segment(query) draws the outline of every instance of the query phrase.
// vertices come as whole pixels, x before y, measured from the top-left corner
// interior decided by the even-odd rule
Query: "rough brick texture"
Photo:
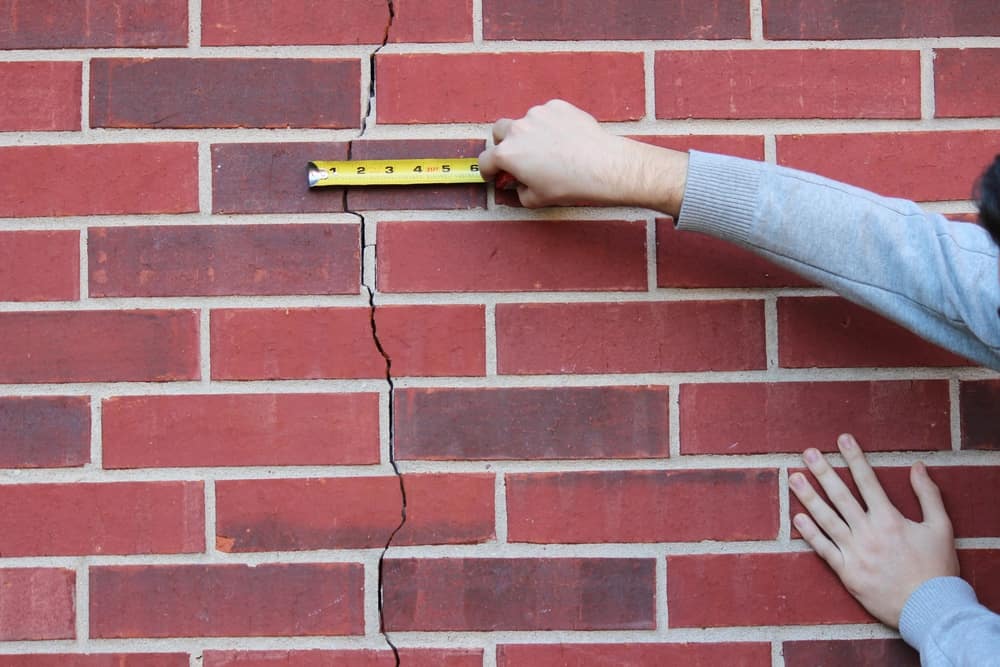
[[[1000,49],[940,49],[935,52],[934,88],[935,92],[935,115],[939,117],[987,117],[1000,115],[1000,101],[983,82],[993,75],[1000,66]]]
[[[71,301],[79,298],[79,274],[80,234],[75,231],[14,231],[0,233],[0,301]]]
[[[392,667],[397,664],[393,652],[389,650],[360,649],[356,650],[243,651],[205,651],[204,656],[204,667],[326,667],[333,664],[339,667]],[[483,658],[481,650],[443,649],[415,649],[399,648],[398,652],[400,663],[412,667],[481,667]]]
[[[68,131],[80,129],[82,70],[80,63],[66,62],[18,62],[14,63],[0,63],[0,87],[5,93],[0,102],[0,131]]]
[[[1000,449],[1000,423],[996,418],[996,406],[1000,404],[1000,380],[987,380],[960,383],[960,390],[962,449],[978,449],[995,450]]]
[[[20,568],[16,569],[0,569],[0,634],[0,641],[62,639],[75,638],[75,577],[73,571],[61,569]]]
[[[11,667],[189,667],[189,655],[179,653],[96,653],[94,654],[57,654],[11,655],[4,656],[5,664]]]
[[[813,640],[787,641],[783,643],[782,649],[786,667],[809,667],[817,665],[824,665],[830,667],[848,667],[861,664],[872,665],[892,665],[902,667],[919,667],[919,654],[901,640],[875,639],[858,639],[856,640]]]
[[[717,665],[730,665],[734,667],[746,667],[765,666],[770,664],[770,650],[764,643],[734,642],[730,643],[687,643],[665,644],[642,643],[614,644],[562,644],[556,645],[518,644],[505,644],[497,647],[497,667],[517,667],[525,665],[536,665],[548,667],[584,667],[597,664],[626,664],[638,667],[652,667],[660,665],[685,665],[693,667],[713,667]]]
[[[87,397],[12,397],[0,397],[0,441],[3,445],[0,449],[0,467],[6,468],[39,467],[68,467],[81,466],[90,461],[90,431],[91,423],[90,402]]]
[[[4,15],[6,20],[0,26],[0,49],[24,49],[88,47],[156,47],[183,46],[187,44],[188,4],[185,0],[90,0],[80,3],[67,3],[56,0],[3,0],[0,4],[0,15]]]

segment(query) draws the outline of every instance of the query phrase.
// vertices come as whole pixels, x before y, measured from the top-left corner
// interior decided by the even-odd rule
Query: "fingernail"
[[[820,454],[818,450],[811,448],[804,451],[803,457],[807,462],[812,463],[818,462],[820,459]]]
[[[847,450],[852,450],[857,447],[855,439],[849,434],[842,434],[838,439],[838,443],[842,449]]]
[[[789,482],[792,487],[796,489],[800,489],[804,488],[805,482],[804,476],[800,473],[795,473],[789,477]]]

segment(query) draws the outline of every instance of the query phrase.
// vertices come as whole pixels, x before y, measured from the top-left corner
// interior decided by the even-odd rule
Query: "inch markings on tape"
[[[398,185],[459,184],[467,183],[482,184],[486,182],[480,172],[477,158],[412,158],[408,159],[385,159],[337,161],[312,161],[308,163],[308,184],[310,188]],[[498,188],[516,188],[514,179],[502,171],[495,180]]]

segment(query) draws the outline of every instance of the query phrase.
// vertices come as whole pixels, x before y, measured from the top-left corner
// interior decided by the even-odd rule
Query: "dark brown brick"
[[[853,640],[811,640],[787,641],[781,644],[785,667],[855,667],[859,665],[902,667],[920,667],[919,654],[900,639],[855,639]]]
[[[590,643],[572,644],[502,644],[497,647],[497,667],[596,667],[600,666],[657,667],[768,667],[772,664],[770,645],[762,642],[738,642],[716,643],[699,642],[685,643],[642,643],[621,642],[605,644]]]
[[[184,58],[158,58],[154,59],[94,59],[91,64],[91,127],[136,128],[204,128],[208,127],[297,128],[360,128],[360,62],[355,60]]]
[[[90,401],[88,397],[16,397],[0,397],[0,467],[8,468],[49,467],[71,467],[82,466],[90,461]]]
[[[961,438],[962,449],[973,450],[1000,450],[1000,388],[1000,380],[983,380],[981,381],[968,381],[960,383]]]
[[[183,46],[187,44],[187,0],[88,0],[84,2],[66,2],[59,0],[0,0],[0,15],[6,18],[0,25],[0,49],[135,47],[154,47]]]

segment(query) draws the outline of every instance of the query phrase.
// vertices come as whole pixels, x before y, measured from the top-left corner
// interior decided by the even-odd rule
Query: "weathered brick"
[[[828,50],[798,50],[680,51],[657,51],[655,58],[656,84],[656,117],[665,119],[680,118],[920,118],[920,60],[918,51]]]
[[[0,314],[0,339],[5,343],[0,349],[0,383],[153,381],[190,380],[199,378],[198,318],[196,311],[133,310],[116,311],[15,312]]]
[[[357,224],[303,224],[295,225],[210,225],[91,228],[88,235],[90,296],[106,297],[315,294],[357,294],[360,290],[360,230]]]
[[[0,90],[5,91],[0,101],[0,131],[72,131],[81,129],[81,103],[82,65],[78,62],[0,62]]]
[[[1000,131],[952,131],[825,135],[790,135],[777,137],[777,157],[779,164],[812,172],[874,191],[880,194],[918,201],[965,200],[971,196],[973,185],[984,167],[992,161],[1000,140]]]
[[[920,338],[906,329],[868,310],[837,297],[790,297],[778,299],[778,328],[779,362],[782,367],[869,367],[892,366],[966,366],[972,363]]]
[[[392,667],[397,664],[393,652],[389,650],[360,649],[354,650],[204,651],[204,667],[331,667]],[[397,648],[401,664],[410,667],[482,667],[482,649],[431,649]]]
[[[995,490],[1000,484],[1000,466],[935,466],[930,469],[930,476],[940,488],[956,538],[994,537],[1000,534],[1000,517],[992,510],[995,506]],[[923,521],[920,506],[911,488],[909,467],[876,467],[876,473],[892,503],[907,517],[914,521]],[[855,485],[847,469],[838,467],[837,472],[856,496],[860,498]],[[804,512],[804,508],[794,495],[790,494],[789,516]],[[808,470],[803,469],[791,469],[790,472],[803,472],[809,478]],[[797,537],[800,533],[792,526],[793,537]],[[908,448],[904,441],[899,448]],[[816,483],[813,488],[821,490]]]
[[[681,371],[762,369],[765,365],[763,305],[758,300],[712,301],[540,304],[499,304],[496,308],[498,370],[503,374],[627,373]]]
[[[410,292],[608,290],[645,290],[647,286],[645,222],[639,221],[580,221],[530,221],[462,222],[383,222],[378,225],[378,284],[381,292]]]
[[[47,556],[109,554],[194,553],[204,552],[204,490],[201,482],[124,482],[120,483],[26,484],[0,485],[0,506],[16,507],[19,511],[0,514],[0,552],[5,556]]]
[[[228,565],[155,565],[96,567],[90,569],[90,636],[94,638],[168,637],[305,636],[355,635],[364,634],[363,602],[364,590],[363,565],[355,563]]]
[[[217,46],[250,45],[283,45],[380,44],[385,39],[389,16],[386,0],[306,0],[292,4],[273,0],[205,0],[202,4],[202,44]],[[392,4],[395,15],[388,36],[390,42],[416,43],[423,42],[466,42],[472,39],[472,0],[395,0]]]
[[[212,313],[212,374],[215,379],[254,379],[385,378],[386,365],[372,338],[370,308],[331,308],[264,310],[217,310]],[[376,318],[378,338],[392,362],[392,376],[458,376],[483,375],[485,371],[485,315],[483,306],[379,306]]]
[[[216,483],[217,511],[217,548],[226,552],[361,548],[384,547],[400,523],[403,504],[399,480],[394,476],[349,478],[221,481]],[[407,474],[404,480],[406,492],[406,522],[393,539],[392,545],[476,543],[494,536],[493,476],[468,474]],[[317,507],[329,508],[321,513],[316,512]]]
[[[380,54],[377,58],[379,97],[377,117],[379,123],[426,123],[491,122],[500,116],[517,117],[524,115],[531,106],[556,98],[564,99],[586,110],[601,120],[637,120],[645,115],[643,57],[641,53],[601,52],[583,52],[517,53],[422,54]]]
[[[776,539],[778,529],[778,479],[776,469],[748,470],[715,469],[711,470],[613,471],[508,474],[506,478],[508,538],[511,542],[554,543],[645,542],[682,542],[712,540],[734,541]],[[727,512],[717,512],[718,507],[727,507]]]
[[[213,144],[211,148],[212,158],[212,170],[213,212],[217,214],[232,213],[291,213],[342,212],[344,208],[343,188],[328,187],[309,190],[307,178],[307,162],[314,160],[347,160],[348,144],[332,142],[276,142],[251,144]]]
[[[749,7],[745,0],[724,0],[710,3],[688,0],[672,3],[667,12],[657,0],[619,0],[610,9],[603,3],[586,0],[573,0],[561,2],[537,2],[533,0],[483,0],[483,38],[490,40],[617,40],[748,39],[750,35]]]
[[[984,49],[940,49],[935,51],[934,72],[935,117],[991,117],[1000,116],[1000,98],[992,87],[983,83],[992,80],[1000,66],[1000,48]]]
[[[590,667],[598,665],[628,665],[632,667],[662,667],[666,665],[683,665],[687,667],[716,667],[722,665],[729,667],[767,667],[771,665],[770,645],[760,642],[729,642],[725,643],[664,643],[574,644],[502,644],[497,647],[497,667],[504,667]]]
[[[81,3],[68,3],[57,0],[0,0],[0,14],[7,18],[0,26],[0,49],[135,47],[154,47],[185,46],[187,42],[187,13],[188,3],[184,0],[91,0]]]
[[[875,3],[864,0],[763,0],[764,32],[765,39],[873,39],[921,37],[975,36],[1000,35],[1000,17],[992,0],[885,0]]]
[[[378,397],[373,394],[249,394],[241,395],[139,396],[110,398],[103,401],[102,414],[104,466],[108,468],[282,465],[355,465],[377,463],[379,458]]]
[[[782,645],[785,667],[813,667],[820,665],[827,667],[854,667],[858,665],[891,665],[897,667],[920,667],[919,654],[900,639],[855,639],[853,640],[810,640],[786,641]]]
[[[90,401],[88,397],[10,397],[0,397],[0,468],[77,467],[90,462]]]
[[[395,394],[395,455],[400,459],[461,460],[607,458],[664,458],[668,456],[668,391],[666,387],[560,387],[542,388],[396,389]]]
[[[807,446],[830,452],[837,452],[836,437],[849,429],[868,451],[919,450],[950,450],[950,405],[948,383],[942,380],[904,380],[900,381],[685,384],[680,389],[681,453],[730,455],[781,452],[799,453]]]
[[[810,285],[809,281],[749,251],[730,243],[705,234],[677,230],[672,219],[657,219],[656,226],[657,258],[657,287],[694,288],[740,287],[798,287]]]
[[[436,558],[432,559],[388,559],[383,562],[383,591],[385,628],[390,631],[598,630],[655,629],[655,562],[649,559],[603,558],[516,559]]]
[[[79,299],[80,250],[79,231],[60,231],[20,231],[0,232],[0,301],[63,301]]]
[[[842,623],[872,623],[876,622],[846,590],[829,567],[816,554],[809,552],[789,553],[752,553],[667,556],[667,605],[671,628],[702,627],[835,624]]]
[[[176,213],[196,212],[198,208],[197,148],[195,143],[135,143],[121,144],[34,146],[12,146],[0,148],[0,217],[38,217],[84,215]]]
[[[1000,450],[1000,422],[997,418],[997,407],[1000,403],[1000,380],[962,381],[959,386],[959,401],[961,416],[961,434],[962,450]]]
[[[479,184],[456,184],[452,185],[384,186],[369,186],[349,189],[347,195],[347,209],[355,211],[384,210],[470,209],[486,207],[486,186]],[[478,140],[366,140],[352,142],[351,159],[429,158],[442,158],[476,157],[485,148],[485,142]]]
[[[63,639],[75,639],[75,571],[59,569],[25,568],[21,569],[0,569],[0,641]]]
[[[135,128],[203,128],[207,127],[300,128],[360,128],[360,61],[354,59],[200,58],[156,58],[152,59],[94,59],[91,64],[90,123],[92,127]]]
[[[60,654],[4,655],[4,667],[188,667],[190,663],[189,654],[175,653],[102,653],[98,654]]]

